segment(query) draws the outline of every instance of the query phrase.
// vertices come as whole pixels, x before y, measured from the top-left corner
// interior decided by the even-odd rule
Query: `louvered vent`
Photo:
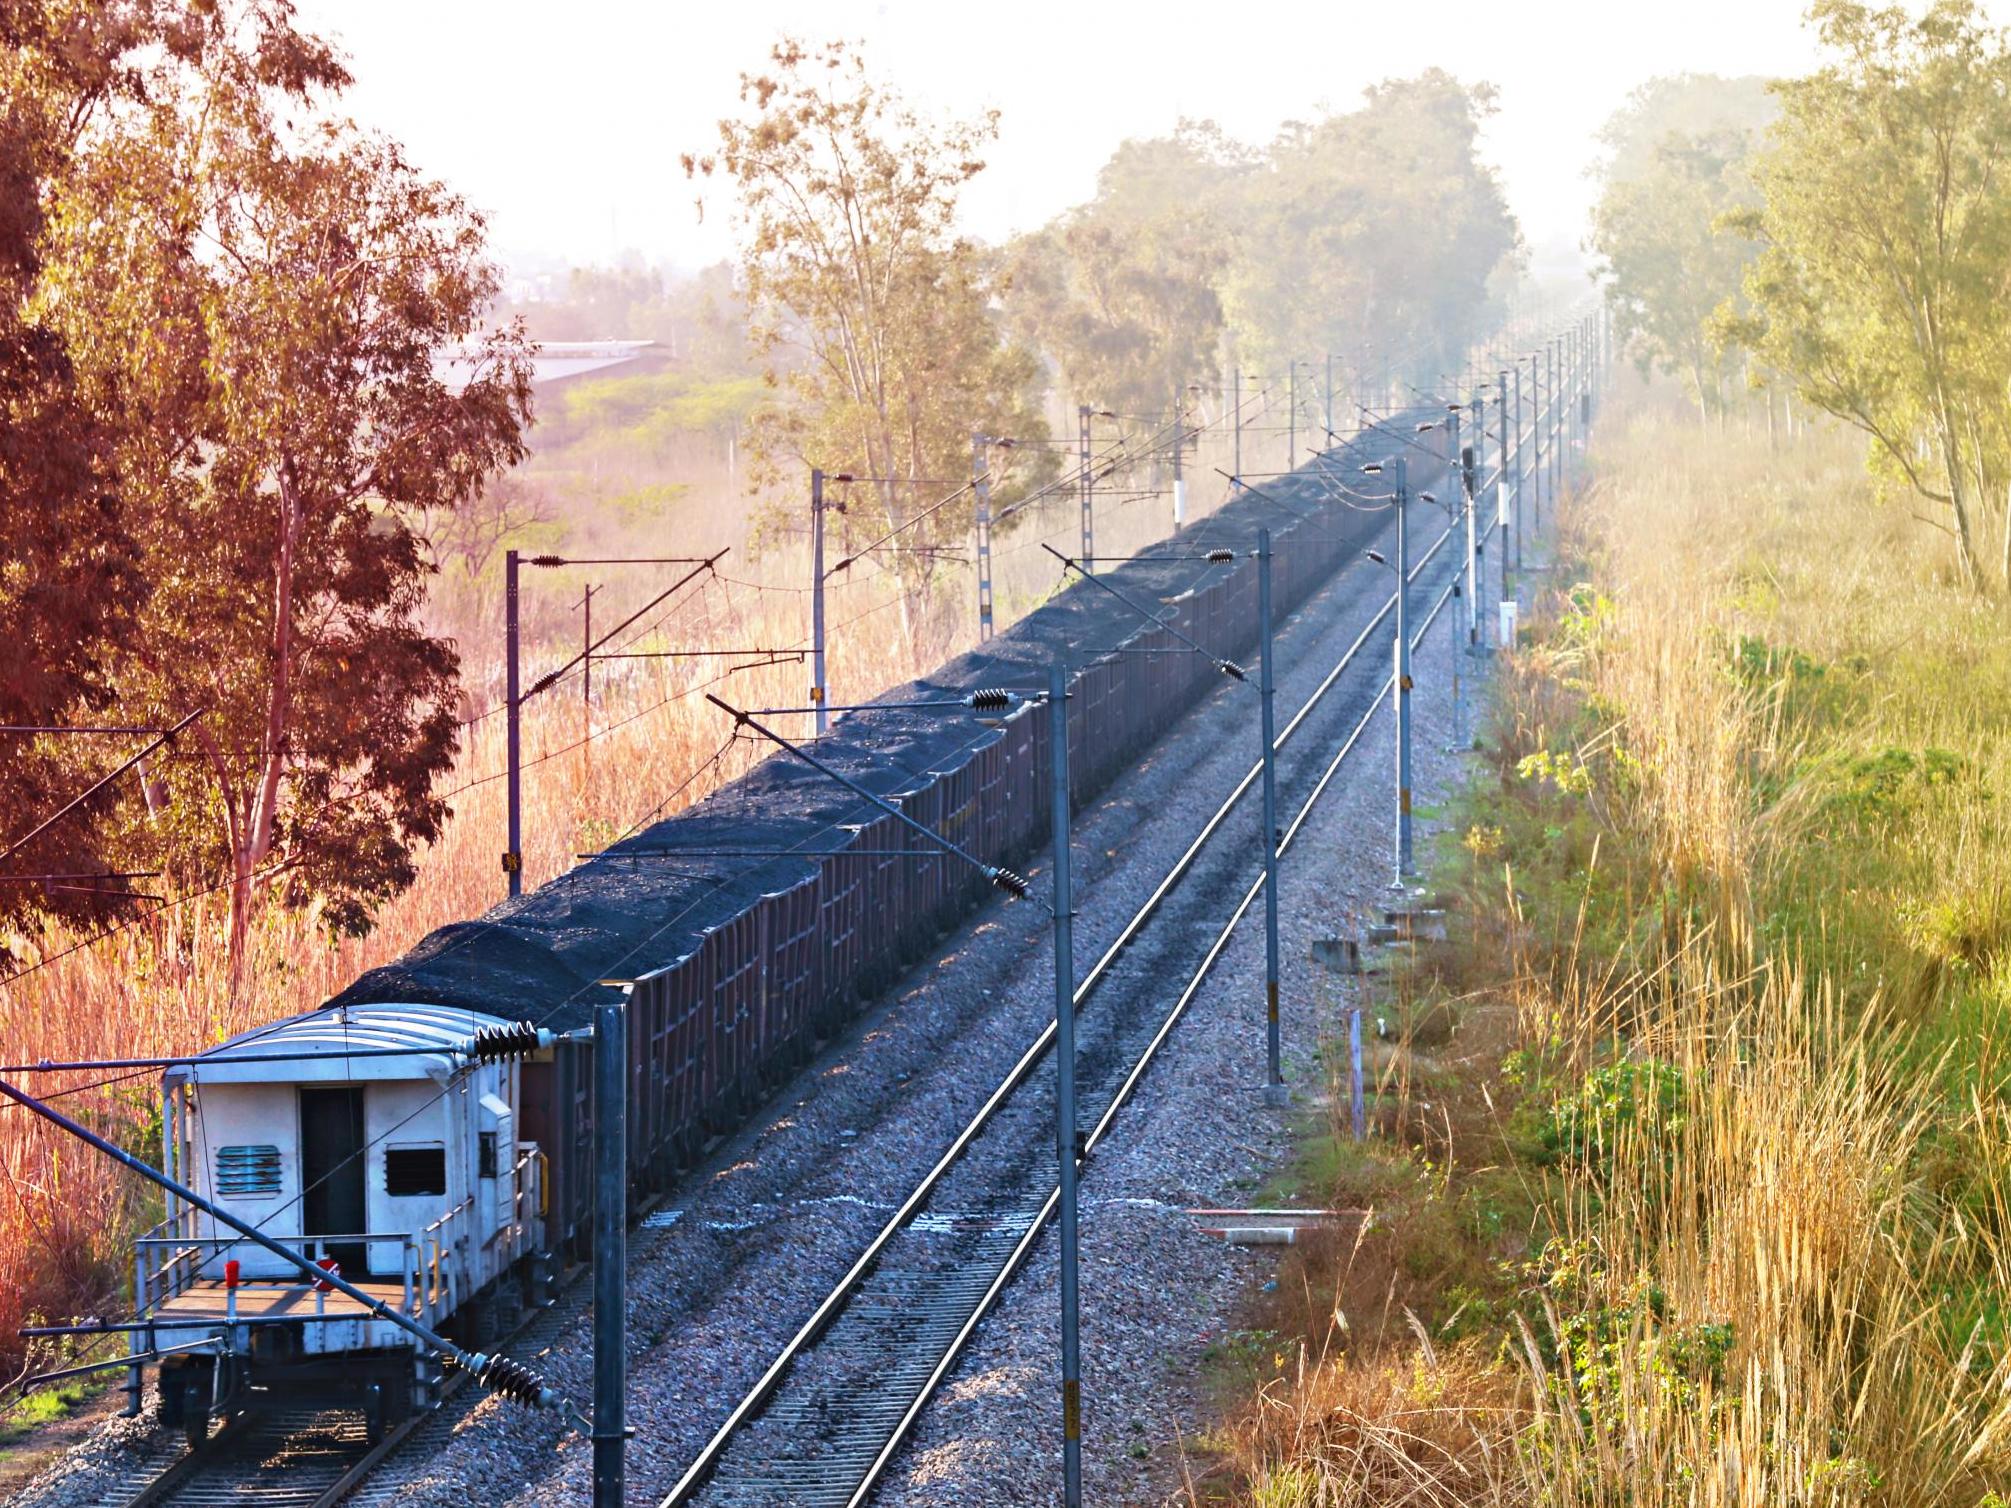
[[[276,1145],[225,1145],[216,1152],[215,1188],[219,1197],[234,1198],[273,1196],[281,1192],[282,1179],[280,1151]]]
[[[426,1147],[391,1147],[385,1153],[385,1187],[388,1194],[394,1196],[441,1194],[446,1192],[446,1153],[442,1146]]]

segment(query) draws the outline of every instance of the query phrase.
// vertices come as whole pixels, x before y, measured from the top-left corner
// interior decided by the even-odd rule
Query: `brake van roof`
[[[504,1024],[499,1018],[464,1007],[433,1004],[368,1003],[321,1009],[243,1032],[199,1055],[194,1063],[175,1066],[164,1075],[165,1084],[194,1083],[348,1082],[425,1077],[443,1081],[452,1077],[466,1062],[448,1049],[471,1038],[480,1029]]]

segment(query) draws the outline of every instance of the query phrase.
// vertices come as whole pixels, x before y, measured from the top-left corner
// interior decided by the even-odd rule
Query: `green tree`
[[[1158,413],[1181,389],[1215,367],[1224,322],[1218,288],[1228,264],[1231,231],[1217,210],[1229,186],[1250,166],[1251,153],[1224,138],[1212,123],[1182,122],[1173,138],[1124,142],[1100,172],[1095,199],[1009,246],[1003,264],[1004,303],[1009,329],[1054,361],[1063,391],[1078,400],[1131,413]]]
[[[1409,353],[1417,381],[1432,382],[1452,364],[1487,316],[1493,273],[1519,249],[1518,233],[1497,178],[1478,158],[1478,128],[1494,107],[1490,86],[1466,86],[1435,68],[1413,79],[1388,81],[1369,89],[1361,109],[1283,128],[1261,170],[1248,176],[1230,208],[1242,232],[1223,296],[1236,346],[1244,358],[1274,366],[1299,357],[1355,350],[1364,329],[1384,348]]]
[[[1964,579],[1980,590],[1979,515],[1994,490],[1992,460],[2003,456],[2007,366],[2006,281],[2011,265],[2011,194],[2005,176],[2011,145],[2011,49],[1970,0],[1936,0],[1921,15],[1836,0],[1819,0],[1810,13],[1831,60],[1812,76],[1776,85],[1783,108],[1772,146],[1754,169],[1764,203],[1735,220],[1739,229],[1765,243],[1745,282],[1753,310],[1725,327],[1793,381],[1801,398],[1866,434],[1877,464],[1936,508],[1923,519],[1953,536]],[[2006,528],[2004,565],[2011,576],[2011,528]]]
[[[163,801],[130,839],[157,847],[185,880],[221,875],[231,884],[234,945],[240,945],[262,877],[281,872],[289,901],[321,900],[331,927],[361,931],[376,905],[412,881],[414,846],[436,838],[447,809],[431,789],[456,749],[457,654],[419,623],[428,568],[412,523],[423,512],[464,504],[493,473],[521,458],[529,407],[529,348],[515,329],[477,333],[499,286],[478,215],[409,165],[396,147],[316,108],[348,79],[326,47],[291,30],[243,42],[253,7],[220,15],[224,44],[195,67],[173,68],[82,142],[53,200],[39,305],[66,338],[85,399],[115,430],[115,470],[155,584],[136,643],[116,668],[121,708],[158,719],[200,704],[210,709],[193,731],[203,757],[168,767]],[[436,358],[470,340],[486,355],[476,377],[454,390],[435,373]]]
[[[1641,367],[1681,375],[1704,419],[1723,414],[1725,381],[1736,374],[1737,355],[1713,324],[1713,316],[1740,297],[1744,273],[1759,247],[1724,219],[1757,198],[1746,172],[1750,142],[1745,134],[1720,128],[1700,137],[1672,130],[1647,155],[1627,154],[1634,176],[1608,182],[1596,207],[1590,246],[1598,255],[1617,337],[1632,350]]]
[[[1779,105],[1768,80],[1758,75],[1728,77],[1714,74],[1683,73],[1656,77],[1635,89],[1596,134],[1602,154],[1593,171],[1603,186],[1643,179],[1653,170],[1663,146],[1672,136],[1688,140],[1730,137],[1756,141],[1779,115]]]
[[[683,158],[693,179],[721,175],[734,189],[745,240],[742,281],[755,345],[783,399],[754,415],[749,443],[751,482],[801,498],[802,476],[811,465],[874,480],[850,491],[853,527],[893,535],[889,547],[903,582],[903,622],[914,632],[911,605],[925,602],[939,554],[964,538],[973,512],[967,495],[947,504],[948,480],[971,474],[973,432],[1025,440],[1045,437],[1033,393],[1038,370],[1034,356],[1003,339],[989,308],[991,293],[977,249],[953,232],[957,194],[984,167],[980,153],[996,133],[996,117],[933,126],[868,76],[862,59],[842,42],[811,49],[787,40],[772,50],[770,71],[741,78],[746,117],[721,121],[718,152]],[[992,449],[995,466],[1017,452]],[[800,503],[781,505],[783,513],[800,516]]]

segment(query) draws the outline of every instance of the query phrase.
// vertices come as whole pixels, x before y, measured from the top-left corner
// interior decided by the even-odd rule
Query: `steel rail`
[[[905,1411],[846,1507],[862,1508],[932,1398],[968,1346],[969,1340],[1030,1256],[1059,1202],[1059,1187],[1052,1188],[1001,1269],[935,1365],[918,1394]],[[1261,869],[1169,1012],[1128,1073],[1083,1144],[1081,1155],[1084,1159],[1104,1139],[1153,1060],[1187,1010],[1266,883]],[[1376,695],[1310,793],[1279,844],[1280,856],[1285,852],[1346,757],[1355,748],[1371,720],[1382,707],[1395,678],[1393,674],[1385,678]],[[1422,641],[1455,589],[1450,582],[1435,602],[1412,641],[1414,646]]]
[[[415,1433],[440,1421],[444,1406],[476,1385],[470,1373],[458,1368],[444,1378],[435,1405],[415,1411],[387,1430],[382,1439],[362,1450],[312,1502],[311,1508],[334,1508],[359,1490],[383,1463],[402,1449]],[[123,1504],[121,1508],[148,1508],[171,1499],[206,1467],[229,1464],[218,1459],[217,1450],[258,1428],[258,1416],[246,1413],[219,1427],[201,1451],[185,1451]],[[591,1264],[577,1263],[559,1274],[549,1303],[527,1310],[519,1323],[497,1341],[498,1345],[521,1338],[540,1324],[559,1325],[578,1312],[579,1306],[571,1302]],[[641,1216],[660,1206],[664,1195],[653,1195],[636,1208]],[[242,1494],[248,1502],[259,1501],[256,1484]]]
[[[766,1407],[790,1368],[832,1322],[889,1245],[906,1228],[937,1187],[1050,1051],[1057,1029],[1050,1021],[996,1088],[711,1437],[658,1507],[683,1508],[704,1484],[733,1438]],[[1119,957],[1145,927],[1228,816],[1261,775],[1262,760],[1255,762],[1077,987],[1072,998],[1079,1008],[1089,997]],[[1274,741],[1274,748],[1282,748],[1336,683],[1397,604],[1394,590]],[[1414,581],[1453,535],[1450,525],[1421,555],[1410,576]]]

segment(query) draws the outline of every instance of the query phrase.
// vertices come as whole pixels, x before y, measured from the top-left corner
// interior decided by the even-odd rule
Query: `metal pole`
[[[1086,566],[1093,568],[1095,555],[1093,527],[1093,480],[1091,472],[1091,410],[1087,404],[1078,405],[1079,435],[1080,503],[1081,512],[1080,541],[1081,556]]]
[[[1472,562],[1471,510],[1465,511],[1469,527],[1464,565],[1455,569],[1451,590],[1454,610],[1452,662],[1452,734],[1449,748],[1456,749],[1461,746],[1465,726],[1464,677],[1467,642],[1467,623],[1474,601],[1470,593],[1468,573]],[[1462,447],[1460,443],[1461,415],[1456,404],[1449,408],[1445,427],[1448,441],[1448,479],[1457,497],[1463,489],[1464,479],[1461,470]]]
[[[591,691],[591,650],[593,645],[591,611],[591,598],[595,590],[594,584],[588,583],[583,591],[583,652],[581,657],[582,671],[582,702],[590,720]]]
[[[1514,565],[1519,574],[1522,564],[1522,537],[1526,482],[1529,470],[1523,426],[1523,358],[1517,357],[1513,365],[1514,377],[1514,422],[1516,434],[1516,469],[1513,504],[1514,508]],[[1504,558],[1504,571],[1508,564]]]
[[[1396,470],[1397,587],[1396,592],[1394,692],[1397,717],[1396,742],[1397,799],[1394,890],[1405,888],[1412,871],[1411,783],[1412,771],[1411,743],[1412,735],[1411,695],[1412,684],[1408,624],[1409,559],[1407,461],[1399,456],[1394,462]]]
[[[1532,353],[1530,360],[1530,435],[1532,444],[1530,504],[1526,529],[1520,517],[1518,523],[1517,570],[1523,566],[1523,552],[1528,538],[1534,535],[1539,526],[1548,467],[1548,444],[1546,435],[1541,353]]]
[[[1510,487],[1511,447],[1514,442],[1512,413],[1508,403],[1508,372],[1504,369],[1497,372],[1497,406],[1500,431],[1496,498],[1497,510],[1498,554],[1497,577],[1500,583],[1500,597],[1505,598],[1508,593],[1508,514],[1510,506]]]
[[[1233,447],[1232,473],[1240,479],[1243,469],[1241,463],[1241,375],[1239,369],[1232,376],[1234,442]]]
[[[1358,1002],[1350,1008],[1349,1017],[1351,1127],[1354,1140],[1359,1141],[1365,1137],[1365,1107],[1362,1030],[1362,1009]]]
[[[1555,404],[1556,444],[1553,451],[1556,485],[1552,492],[1554,520],[1556,502],[1561,496],[1562,488],[1568,475],[1568,450],[1571,438],[1571,425],[1569,409],[1569,331],[1558,334],[1553,341],[1553,355],[1556,393]]]
[[[1560,335],[1559,348],[1560,372],[1564,401],[1560,418],[1563,439],[1560,448],[1561,479],[1570,476],[1572,447],[1576,436],[1576,405],[1577,371],[1575,357],[1575,329],[1567,329]]]
[[[1295,358],[1288,366],[1288,446],[1284,469],[1288,473],[1296,469],[1296,392],[1297,362]]]
[[[1559,495],[1568,471],[1568,449],[1571,438],[1571,422],[1568,397],[1570,385],[1569,354],[1569,333],[1567,329],[1559,333],[1553,340],[1556,386],[1556,445],[1554,453],[1557,469],[1557,487],[1553,492],[1553,504]]]
[[[520,691],[519,552],[513,549],[506,552],[506,750],[507,778],[507,838],[502,860],[510,898],[522,894],[521,830],[522,823],[521,784]]]
[[[1064,1501],[1067,1508],[1081,1508],[1081,1429],[1079,1335],[1077,1148],[1075,1091],[1074,978],[1070,852],[1070,798],[1067,721],[1067,676],[1058,662],[1049,669],[1049,703],[1051,755],[1051,824],[1054,868],[1053,897],[1054,986],[1056,1009],[1057,1114],[1063,1418]]]
[[[600,1003],[595,1007],[594,1078],[595,1100],[595,1168],[594,1301],[593,1508],[623,1508],[625,1477],[626,1314],[625,1307],[627,1192],[627,1095],[626,1000]]]
[[[1477,655],[1484,650],[1484,595],[1485,573],[1481,564],[1486,529],[1476,518],[1479,503],[1477,465],[1484,461],[1486,445],[1485,399],[1476,386],[1472,399],[1475,430],[1473,443],[1460,452],[1462,491],[1466,515],[1467,553],[1467,584],[1470,607],[1467,646],[1469,653]]]
[[[810,699],[815,709],[815,734],[821,738],[828,730],[828,692],[826,676],[824,544],[825,536],[824,474],[820,468],[811,471],[811,523],[813,566],[812,601],[812,680]]]
[[[1323,429],[1327,437],[1327,443],[1332,444],[1334,418],[1333,411],[1334,388],[1332,355],[1329,351],[1325,357],[1324,407]]]
[[[1186,520],[1186,483],[1183,474],[1184,426],[1180,395],[1176,390],[1173,408],[1173,439],[1172,452],[1173,474],[1173,525],[1176,532],[1183,528]]]
[[[1260,644],[1260,690],[1262,753],[1262,846],[1265,874],[1266,1009],[1267,1013],[1265,1103],[1280,1106],[1288,1102],[1288,1093],[1282,1079],[1280,1037],[1280,963],[1277,854],[1279,837],[1276,805],[1274,707],[1272,569],[1271,537],[1268,528],[1260,528],[1257,535],[1258,597]]]
[[[1546,387],[1549,399],[1550,455],[1550,479],[1549,498],[1553,517],[1557,506],[1562,480],[1562,417],[1560,409],[1558,343],[1554,337],[1546,346]],[[1541,528],[1541,512],[1539,507],[1538,527]]]
[[[985,452],[986,436],[972,433],[972,474],[976,503],[976,544],[978,581],[979,639],[987,642],[993,635],[993,601],[991,523],[989,473]]]

